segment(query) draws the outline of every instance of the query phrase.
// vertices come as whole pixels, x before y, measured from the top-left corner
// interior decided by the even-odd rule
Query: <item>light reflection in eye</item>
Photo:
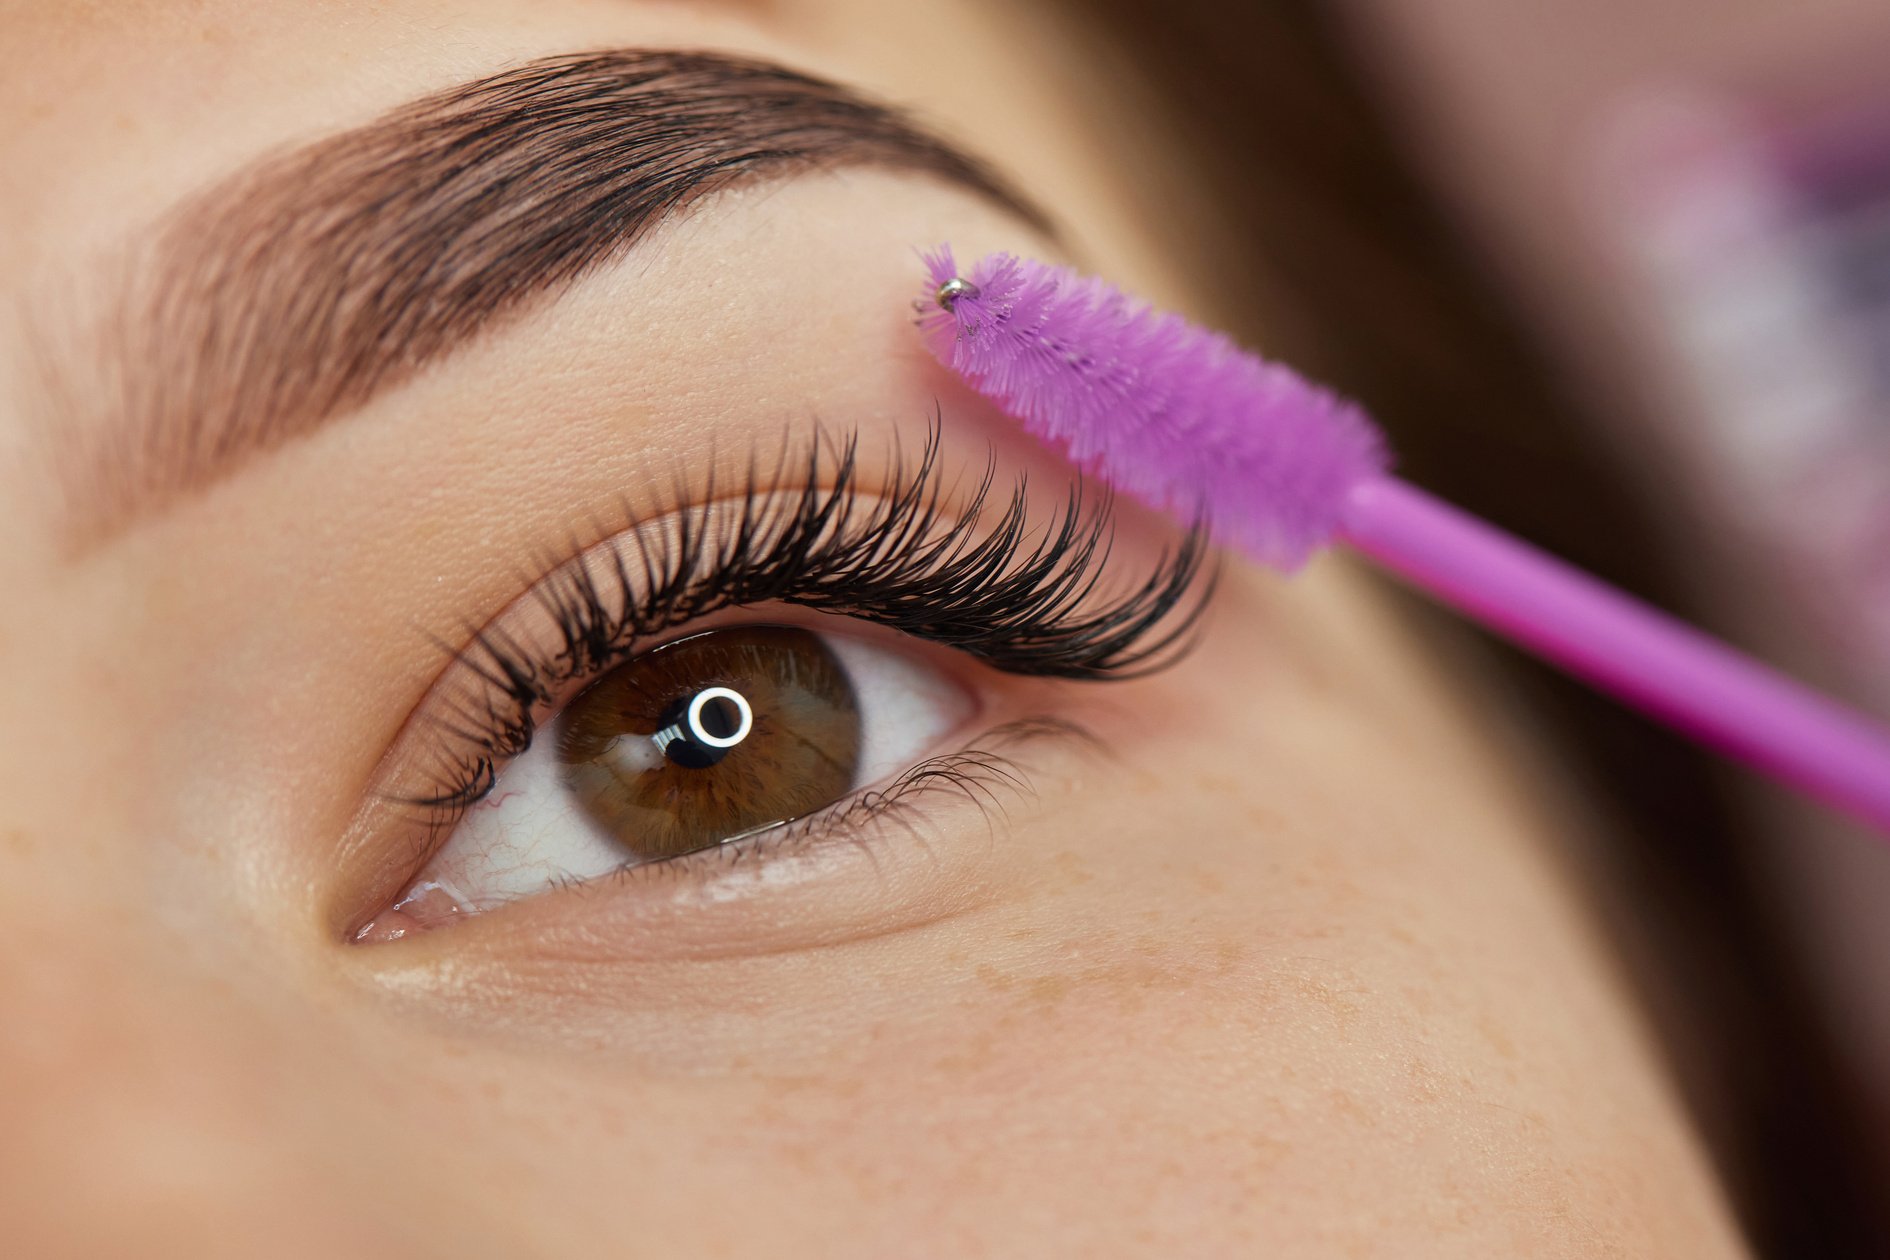
[[[689,733],[700,743],[716,748],[731,748],[742,742],[752,730],[753,716],[751,707],[740,693],[725,687],[710,687],[697,694],[688,706],[686,723]],[[710,704],[716,704],[715,717],[719,732],[711,732],[705,720],[705,711]],[[732,719],[726,712],[731,705],[735,711]]]
[[[446,842],[393,907],[365,927],[356,939],[386,939],[531,895],[555,884],[596,878],[615,870],[735,841],[811,813],[907,768],[967,721],[975,704],[963,687],[909,651],[789,626],[749,626],[706,632],[651,650],[606,673],[539,729],[530,748],[502,770],[490,793],[463,816]]]

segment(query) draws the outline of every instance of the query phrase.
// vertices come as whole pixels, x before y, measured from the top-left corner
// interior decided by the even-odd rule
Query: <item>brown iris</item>
[[[821,809],[852,789],[860,754],[860,718],[852,688],[840,662],[817,634],[789,627],[747,627],[707,632],[652,650],[606,674],[567,707],[559,723],[557,751],[566,788],[603,832],[639,858],[658,859],[695,851]]]

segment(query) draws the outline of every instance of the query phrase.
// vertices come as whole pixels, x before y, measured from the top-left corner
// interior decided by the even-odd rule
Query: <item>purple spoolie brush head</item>
[[[1349,491],[1384,472],[1389,459],[1381,435],[1360,409],[1285,368],[1242,350],[1225,337],[1132,299],[1101,280],[1003,253],[988,255],[965,272],[958,268],[948,245],[925,256],[931,286],[920,303],[922,331],[934,356],[1039,438],[1065,451],[1083,471],[1160,509],[1186,517],[1204,510],[1218,537],[1264,562],[1288,570],[1296,568],[1339,529]]]

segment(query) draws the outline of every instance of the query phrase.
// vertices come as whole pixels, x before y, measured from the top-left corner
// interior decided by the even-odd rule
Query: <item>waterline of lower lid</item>
[[[391,941],[444,926],[464,915],[472,913],[472,901],[446,880],[428,880],[414,885],[400,900],[359,929],[352,939],[357,942]]]

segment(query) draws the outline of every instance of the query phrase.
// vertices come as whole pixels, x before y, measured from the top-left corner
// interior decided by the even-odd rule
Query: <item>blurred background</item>
[[[1890,717],[1890,5],[1878,0],[1325,0],[1088,0],[1061,16],[1121,145],[1125,185],[1154,235],[1193,242],[1186,265],[1222,306],[1208,314],[1358,396],[1386,423],[1411,477],[1861,706]],[[1758,1249],[1767,1256],[1890,1256],[1890,847],[1717,762],[1491,642],[1465,643],[1439,618],[1429,623],[1447,649],[1490,657],[1505,690],[1550,728],[1559,765],[1622,837],[1613,851],[1570,855],[1590,877],[1672,1066]],[[1205,179],[1204,197],[1165,192]]]

